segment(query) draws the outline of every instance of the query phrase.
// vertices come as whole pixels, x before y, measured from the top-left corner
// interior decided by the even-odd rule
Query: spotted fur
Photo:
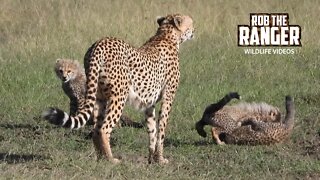
[[[207,107],[205,111],[201,120],[196,123],[196,127],[198,134],[202,136],[202,137],[206,137],[206,133],[204,130],[204,125],[211,125],[212,127],[211,129],[212,137],[216,142],[218,144],[225,144],[220,140],[219,135],[222,133],[228,133],[241,126],[242,122],[249,119],[255,119],[259,121],[279,121],[281,117],[281,114],[278,108],[272,106],[265,103],[249,103],[243,102],[235,105],[229,106],[224,106],[232,99],[230,94],[225,96],[219,103],[213,104]]]
[[[93,141],[99,158],[104,157],[113,162],[118,162],[119,160],[114,158],[112,154],[109,141],[112,129],[119,120],[126,102],[136,108],[144,111],[147,123],[147,131],[149,135],[149,163],[155,161],[162,164],[168,162],[163,156],[163,144],[169,115],[179,82],[180,73],[178,52],[180,44],[193,37],[193,20],[188,16],[175,14],[164,17],[158,18],[157,22],[159,26],[156,34],[147,41],[144,45],[139,48],[135,48],[121,40],[113,38],[103,38],[92,45],[88,50],[85,56],[84,61],[85,69],[87,77],[87,87],[86,100],[83,108],[79,109],[76,116],[71,116],[59,109],[55,108],[51,108],[44,113],[44,118],[48,120],[50,123],[76,129],[84,126],[93,111],[94,105],[97,99],[102,99],[101,103],[103,108],[99,116],[93,135]],[[161,105],[158,122],[155,118],[155,104],[161,100]]]
[[[70,115],[75,115],[78,109],[81,109],[85,102],[86,86],[86,77],[84,68],[81,66],[77,60],[65,59],[56,59],[55,69],[54,67],[57,76],[62,82],[62,87],[65,93],[70,99]],[[143,124],[132,121],[129,117],[125,115],[121,115],[120,120],[118,126],[128,126],[138,128],[142,128]],[[96,103],[94,108],[93,117],[91,118],[92,124],[95,124],[97,117],[99,113],[99,107],[97,103]],[[102,101],[98,100],[97,102]]]
[[[293,99],[289,96],[286,96],[286,115],[284,120],[275,122],[268,122],[260,121],[256,119],[249,119],[243,122],[242,123],[241,127],[237,128],[231,132],[224,134],[224,141],[228,144],[235,144],[258,145],[268,145],[272,144],[281,143],[288,139],[291,133],[294,126],[294,119],[295,111]]]

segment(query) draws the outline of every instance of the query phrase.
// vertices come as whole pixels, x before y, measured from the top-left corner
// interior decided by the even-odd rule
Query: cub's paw
[[[230,92],[228,95],[232,98],[241,99],[241,96],[237,93],[239,92]]]
[[[118,164],[122,161],[116,158],[112,158],[108,160],[110,161],[110,162],[114,164]]]
[[[160,158],[158,161],[158,162],[160,165],[164,165],[169,163],[169,160],[165,158]]]

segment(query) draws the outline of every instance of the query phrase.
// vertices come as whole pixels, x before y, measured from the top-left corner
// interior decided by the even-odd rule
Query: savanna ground
[[[320,179],[320,91],[319,18],[320,2],[316,0],[304,1],[297,0],[267,1],[204,1],[147,1],[119,1],[51,0],[47,1],[37,0],[24,1],[14,0],[0,0],[0,159],[0,179],[45,179],[86,179],[90,178],[135,179],[286,179],[296,178],[301,179]],[[104,161],[96,162],[92,141],[85,138],[90,130],[89,126],[79,131],[72,131],[52,126],[39,117],[42,111],[48,106],[56,106],[68,111],[68,99],[63,93],[60,84],[53,71],[53,66],[57,58],[69,58],[81,60],[88,47],[99,38],[107,36],[114,36],[125,40],[135,46],[139,46],[156,32],[156,16],[178,12],[191,15],[195,22],[196,32],[194,40],[183,44],[180,51],[181,73],[181,81],[171,115],[165,143],[165,156],[169,158],[170,164],[163,166],[147,164],[147,134],[145,129],[137,129],[126,127],[115,130],[112,137],[113,155],[122,158],[122,163],[117,165]],[[195,131],[194,124],[200,118],[205,107],[230,91],[238,91],[245,101],[264,101],[279,107],[284,112],[284,96],[288,94],[294,96],[297,110],[295,125],[291,139],[283,145],[263,146],[240,146],[234,145],[218,146],[209,138],[203,139]],[[237,47],[237,24],[249,24],[249,14],[253,12],[289,12],[290,24],[299,24],[302,28],[302,48],[295,48],[295,55],[244,55],[243,48]],[[138,122],[144,118],[141,114],[127,108],[126,113]]]

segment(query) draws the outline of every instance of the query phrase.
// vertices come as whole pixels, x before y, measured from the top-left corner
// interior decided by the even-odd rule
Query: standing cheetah
[[[87,77],[87,88],[85,105],[78,111],[76,116],[71,116],[59,109],[55,108],[51,108],[43,113],[43,117],[53,124],[76,129],[85,125],[92,112],[97,99],[103,99],[101,106],[103,110],[98,119],[93,135],[93,142],[97,152],[98,158],[104,157],[113,162],[119,162],[119,160],[113,157],[110,146],[110,136],[112,129],[119,120],[126,102],[145,113],[147,125],[147,131],[149,135],[149,163],[154,161],[161,164],[167,163],[169,161],[163,157],[163,146],[165,135],[165,130],[168,124],[168,120],[174,98],[178,87],[180,74],[178,53],[180,44],[193,37],[193,21],[189,16],[177,14],[159,18],[156,20],[159,26],[156,34],[147,41],[144,45],[139,48],[135,48],[121,40],[113,38],[104,38],[94,43],[88,50],[85,56],[84,61],[85,69]],[[155,120],[155,104],[161,100],[161,106],[159,114],[159,121]]]
[[[204,125],[211,125],[212,127],[211,131],[212,137],[216,142],[218,144],[225,144],[220,140],[219,135],[222,133],[228,133],[241,126],[242,122],[249,119],[255,119],[261,121],[279,121],[281,117],[281,114],[278,108],[272,106],[265,103],[240,103],[235,105],[229,106],[224,106],[234,98],[240,99],[239,93],[229,93],[217,103],[209,105],[204,112],[201,120],[196,123],[196,129],[199,135],[206,138],[206,133],[204,130]]]

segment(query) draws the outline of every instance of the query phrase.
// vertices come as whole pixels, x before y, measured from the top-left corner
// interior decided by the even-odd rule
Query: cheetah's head
[[[55,69],[56,75],[65,83],[69,82],[71,80],[76,78],[76,74],[80,67],[79,62],[75,60],[63,59],[58,59],[56,60]]]
[[[174,31],[178,38],[179,43],[181,43],[185,41],[193,38],[194,31],[193,22],[192,18],[186,15],[175,14],[173,15],[168,15],[165,17],[159,17],[157,18],[157,22],[159,25],[160,26],[159,29],[168,27],[169,26],[173,26]]]
[[[269,113],[270,120],[275,122],[279,122],[281,119],[281,113],[279,109],[278,108],[274,108],[270,110]]]

